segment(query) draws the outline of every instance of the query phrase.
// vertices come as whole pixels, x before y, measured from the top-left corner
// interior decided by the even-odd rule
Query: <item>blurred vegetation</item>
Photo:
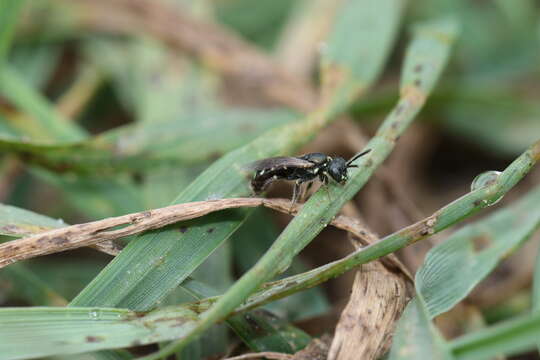
[[[0,269],[0,348],[8,359],[37,358],[129,359],[153,353],[180,338],[174,357],[178,359],[217,359],[249,352],[297,353],[324,334],[333,335],[350,295],[354,274],[337,263],[326,278],[322,266],[353,252],[345,233],[325,227],[351,197],[343,213],[357,218],[384,243],[371,259],[359,257],[356,266],[394,252],[416,279],[410,301],[397,328],[389,359],[476,359],[501,358],[539,359],[535,346],[540,335],[540,265],[536,264],[540,221],[539,171],[532,166],[540,157],[540,9],[537,1],[417,0],[336,0],[254,1],[244,0],[131,0],[39,1],[1,0],[0,15],[0,241],[5,242],[49,229],[181,203],[250,195],[247,176],[239,170],[242,165],[262,157],[322,152],[348,158],[371,143],[374,167],[353,175],[345,188],[333,184],[315,194],[296,219],[264,209],[232,209],[118,241],[126,249],[116,258],[87,247],[17,263]],[[431,231],[407,238],[403,229],[441,209]],[[300,282],[293,295],[280,291],[287,282],[260,284],[288,276]],[[249,297],[258,305],[215,326]],[[266,196],[290,198],[291,186],[276,183]],[[239,279],[265,255],[267,271]],[[461,223],[459,230],[440,231],[485,208],[486,213]],[[215,312],[197,309],[197,301],[209,298]],[[484,173],[486,183],[470,187],[477,175]],[[393,116],[399,117],[401,103],[409,106],[393,127]],[[48,334],[65,342],[62,346],[39,335]],[[418,75],[418,65],[427,62],[427,75]],[[317,266],[316,279],[301,276]],[[176,317],[186,321],[175,329]]]

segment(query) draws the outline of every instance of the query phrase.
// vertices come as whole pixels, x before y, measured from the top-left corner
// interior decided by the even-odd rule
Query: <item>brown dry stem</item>
[[[291,360],[326,360],[332,338],[328,335],[324,335],[319,339],[315,338],[302,350],[296,352]]]
[[[283,199],[245,198],[232,198],[228,199],[211,200],[187,203],[120,216],[82,224],[74,225],[47,231],[23,238],[0,244],[0,268],[8,265],[17,261],[85,246],[89,246],[154,229],[182,221],[200,217],[212,212],[233,208],[264,206],[281,212],[295,214],[299,211],[300,205],[296,204],[290,212],[290,201]],[[336,227],[346,231],[358,238],[365,239],[367,232],[354,219],[341,215],[333,220],[331,224]]]
[[[409,299],[407,279],[403,276],[392,272],[379,262],[372,262],[361,266],[356,274],[349,302],[343,311],[337,326],[333,342],[328,356],[328,360],[336,360],[377,359],[389,349],[396,322],[401,315]]]
[[[397,272],[390,266],[386,266],[381,260],[362,265],[356,273],[349,302],[341,314],[328,356],[328,360],[377,359],[389,349],[396,322],[401,315],[409,299],[410,287],[412,280],[404,266],[395,258],[394,264],[399,264],[402,271]],[[376,241],[377,237],[373,232],[366,230],[368,242],[372,243]],[[361,247],[358,243],[353,241],[353,245],[357,248]]]

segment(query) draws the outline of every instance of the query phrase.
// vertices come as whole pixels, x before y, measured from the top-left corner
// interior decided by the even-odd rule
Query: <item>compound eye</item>
[[[341,182],[342,180],[342,175],[339,171],[339,170],[334,167],[330,167],[328,173],[329,171],[329,175],[337,182]]]

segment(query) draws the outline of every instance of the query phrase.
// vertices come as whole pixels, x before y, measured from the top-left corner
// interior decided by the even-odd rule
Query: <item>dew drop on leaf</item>
[[[89,311],[89,315],[90,319],[94,320],[98,320],[100,316],[100,310],[96,309],[93,309]]]
[[[487,171],[482,173],[475,177],[471,184],[471,191],[474,191],[490,185],[494,183],[498,178],[500,176],[501,172],[495,171]]]
[[[502,172],[496,171],[488,171],[483,173],[482,173],[475,177],[471,185],[471,191],[478,190],[491,185],[496,182],[501,173]],[[497,203],[501,200],[503,196],[493,199],[486,199],[482,200],[482,206],[491,206]]]

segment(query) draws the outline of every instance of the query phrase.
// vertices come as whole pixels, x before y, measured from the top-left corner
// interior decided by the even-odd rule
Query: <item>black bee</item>
[[[324,185],[328,184],[330,178],[343,185],[348,179],[347,169],[358,166],[350,164],[355,160],[371,151],[371,148],[351,158],[348,162],[339,156],[334,158],[322,153],[311,153],[298,157],[275,157],[263,159],[249,164],[247,168],[256,172],[251,182],[251,187],[254,193],[258,194],[266,190],[271,183],[277,180],[287,180],[295,182],[293,193],[292,204],[296,203],[300,194],[300,188],[303,183],[310,183],[314,181],[318,178]]]

